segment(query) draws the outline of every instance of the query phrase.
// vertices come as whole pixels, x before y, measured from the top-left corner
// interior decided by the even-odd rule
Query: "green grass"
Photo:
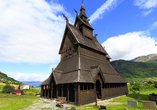
[[[27,107],[32,104],[33,101],[35,101],[39,100],[39,97],[24,95],[18,96],[20,95],[6,94],[0,94],[0,100],[1,98],[0,102],[0,106],[1,105],[5,107],[0,107],[0,110],[21,110]],[[28,101],[24,101],[27,100],[28,99]]]
[[[133,100],[138,98],[139,97],[133,94],[128,95],[130,96],[124,96],[117,98],[112,98],[114,99],[110,102],[119,102],[124,103],[122,102],[127,102],[127,100]]]
[[[40,94],[41,90],[41,88],[31,88],[27,90],[23,90],[24,92],[24,94],[31,95]]]
[[[114,98],[112,102],[125,102],[125,104],[117,105],[109,105],[107,106],[108,110],[123,110],[126,106],[128,109],[129,110],[138,110],[142,109],[147,110],[143,108],[142,100],[143,101],[150,101],[148,97],[149,95],[149,94],[153,93],[157,93],[157,89],[151,89],[149,90],[142,90],[140,94],[131,94],[127,96],[123,96],[118,98]],[[134,100],[138,98],[138,97],[142,97],[140,98],[142,99],[138,100],[138,107],[136,108],[128,107],[127,104],[127,100]]]
[[[0,83],[0,91],[6,84],[2,82],[1,82]],[[19,85],[11,84],[10,85],[15,87]]]
[[[1,88],[7,84],[0,82],[0,89],[3,89]]]

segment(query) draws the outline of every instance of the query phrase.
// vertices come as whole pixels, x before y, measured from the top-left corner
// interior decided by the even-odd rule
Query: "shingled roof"
[[[79,56],[77,55],[71,58],[60,62],[56,68],[51,74],[49,77],[53,77],[51,75],[53,75],[55,80],[56,84],[61,84],[82,82],[90,83],[94,83],[95,79],[99,72],[100,74],[101,72],[101,76],[105,83],[127,83],[127,81],[123,79],[111,65],[110,63],[106,62],[102,62],[88,58],[84,56],[80,56],[80,62],[78,62],[78,60]],[[45,85],[49,83],[48,81],[50,81],[50,78],[46,79],[41,85]],[[61,71],[59,72],[55,71],[57,70]],[[79,67],[80,65],[80,69]]]
[[[73,35],[73,36],[77,42],[77,43],[85,46],[100,52],[102,53],[106,53],[104,54],[108,55],[109,59],[110,57],[103,47],[101,45],[96,38],[92,37],[94,38],[92,39],[91,40],[85,37],[84,38],[82,34],[77,27],[70,25],[72,24],[67,24],[67,26],[66,27],[70,30]],[[60,52],[61,54],[60,50],[61,51],[63,44],[64,41],[63,40],[60,48],[59,54]],[[66,37],[65,34],[64,36],[63,39],[66,39],[64,37]]]

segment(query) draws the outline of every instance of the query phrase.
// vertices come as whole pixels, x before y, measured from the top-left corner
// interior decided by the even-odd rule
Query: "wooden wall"
[[[93,91],[94,90],[80,90],[80,103],[81,105],[93,102],[95,101],[95,95]]]
[[[102,89],[102,99],[107,99],[119,96],[124,95],[126,95],[128,93],[128,89],[127,86],[122,86],[124,87],[110,88],[106,88]]]

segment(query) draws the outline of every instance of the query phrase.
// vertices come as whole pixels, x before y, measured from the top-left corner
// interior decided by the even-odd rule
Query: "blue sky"
[[[4,0],[0,2],[0,67],[0,71],[5,73],[10,76],[20,81],[42,81],[46,79],[50,74],[52,69],[56,67],[60,60],[60,55],[58,55],[59,50],[65,27],[66,22],[62,14],[63,12],[68,18],[70,23],[73,24],[75,20],[76,14],[74,8],[76,9],[79,14],[82,0],[21,0],[20,1],[14,0]],[[91,25],[94,27],[94,34],[98,34],[97,38],[98,40],[106,50],[113,60],[123,59],[128,60],[132,59],[138,56],[152,54],[157,52],[157,46],[154,45],[157,43],[157,0],[91,0],[84,0],[83,3],[85,7],[87,16],[90,20]]]

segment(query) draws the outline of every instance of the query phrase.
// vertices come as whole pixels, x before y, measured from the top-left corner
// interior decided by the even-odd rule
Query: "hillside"
[[[132,79],[139,78],[137,79],[142,78],[146,78],[157,77],[157,63],[153,63],[139,62],[128,61],[122,60],[118,60],[116,61],[112,61],[111,64],[120,75],[121,76],[128,81],[130,81]]]
[[[157,54],[151,54],[144,56],[140,56],[133,59],[130,61],[139,62],[144,62],[153,63],[157,63]]]
[[[1,82],[3,80],[11,81],[13,83],[18,82],[20,81],[18,81],[13,78],[7,76],[7,74],[3,73],[0,71],[0,78]]]

